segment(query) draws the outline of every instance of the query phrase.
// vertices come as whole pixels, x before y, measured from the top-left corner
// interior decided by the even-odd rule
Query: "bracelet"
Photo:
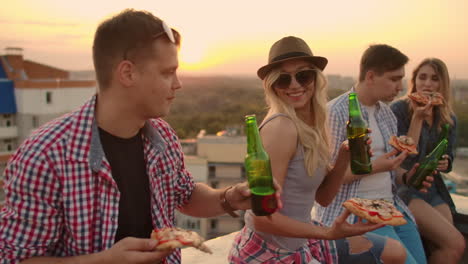
[[[240,216],[238,214],[234,212],[235,210],[229,203],[226,198],[226,194],[228,190],[232,188],[234,186],[230,186],[223,191],[220,196],[220,203],[223,210],[231,216],[235,218]]]
[[[407,172],[406,172],[402,174],[402,180],[405,185],[407,185]]]

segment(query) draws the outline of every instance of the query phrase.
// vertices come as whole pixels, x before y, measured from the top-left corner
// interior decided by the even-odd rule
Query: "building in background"
[[[221,136],[205,135],[202,133],[197,139],[183,140],[181,142],[186,158],[185,160],[188,171],[190,171],[196,182],[203,182],[214,188],[224,188],[246,180],[244,168],[243,164],[246,151],[246,136],[232,136],[225,134]],[[242,212],[238,212],[241,216],[238,218],[233,218],[226,214],[218,217],[205,219],[191,217],[180,214],[177,217],[177,226],[184,228],[193,230],[199,233],[204,237],[208,239],[218,237],[241,229],[244,224]]]
[[[4,178],[3,173],[6,163],[11,155],[28,135],[35,129],[47,122],[79,107],[96,92],[96,82],[92,80],[80,80],[70,79],[70,72],[40,63],[23,59],[23,48],[7,47],[4,55],[0,55],[0,179]],[[0,204],[3,199],[3,194],[0,194]]]

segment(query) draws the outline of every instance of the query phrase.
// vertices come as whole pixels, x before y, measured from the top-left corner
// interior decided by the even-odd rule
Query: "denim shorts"
[[[444,203],[446,203],[442,198],[438,192],[434,184],[429,188],[427,193],[423,193],[413,188],[409,188],[409,192],[411,199],[418,198],[423,200],[427,203],[434,207]]]
[[[407,257],[405,263],[408,264],[426,264],[427,262],[426,257],[419,233],[416,225],[408,215],[408,214],[404,212],[404,217],[407,222],[407,224],[399,226],[391,226],[387,225],[381,228],[371,231],[371,233],[394,239],[400,242],[406,249]],[[403,212],[402,208],[396,204],[397,209]]]
[[[367,233],[362,236],[369,240],[373,245],[369,250],[359,253],[354,254],[350,253],[350,249],[348,240],[344,239],[336,240],[336,244],[339,264],[349,264],[375,263],[378,264],[383,263],[381,260],[381,256],[386,243],[387,239],[386,237],[371,233]]]

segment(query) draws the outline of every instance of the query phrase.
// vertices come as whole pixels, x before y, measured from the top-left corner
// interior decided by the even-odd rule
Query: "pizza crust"
[[[177,248],[181,248],[187,246],[196,248],[202,251],[207,253],[212,254],[211,249],[203,243],[204,239],[196,232],[175,227],[165,227],[165,228],[153,230],[151,234],[151,238],[159,241],[159,243],[156,247],[156,249],[161,250],[172,250]]]
[[[444,99],[442,95],[440,93],[436,92],[414,92],[416,93],[409,94],[408,97],[412,100],[420,104],[426,105],[429,101],[430,99],[431,101],[431,105],[435,106],[444,104]]]
[[[403,225],[407,223],[402,214],[392,205],[392,210],[393,214],[382,214],[380,218],[378,214],[373,215],[369,214],[369,212],[364,210],[356,205],[356,199],[363,200],[369,200],[367,199],[352,198],[344,202],[343,205],[344,207],[357,216],[367,220],[373,223],[382,223],[393,226]],[[380,202],[384,200],[372,200],[375,202]],[[373,211],[378,212],[378,209],[373,209]],[[383,218],[382,215],[386,215]],[[390,219],[384,219],[388,217]]]
[[[407,136],[403,136],[397,137],[392,135],[388,143],[395,148],[400,151],[404,151],[405,150],[410,154],[418,154],[418,152],[415,144],[414,143],[413,139]]]

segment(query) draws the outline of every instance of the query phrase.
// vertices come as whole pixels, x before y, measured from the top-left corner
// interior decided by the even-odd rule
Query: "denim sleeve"
[[[455,157],[455,153],[454,151],[456,148],[457,127],[457,119],[455,115],[452,115],[453,125],[450,130],[449,137],[449,141],[447,150],[447,154],[449,157],[449,163],[448,167],[446,171],[442,171],[445,173],[451,172],[452,170],[453,161]]]
[[[409,117],[409,113],[408,104],[405,100],[401,99],[391,104],[390,107],[394,114],[397,119],[397,131],[398,136],[407,134],[410,124],[411,119]]]
[[[403,99],[399,99],[401,100],[396,101],[390,105],[390,107],[394,114],[397,119],[397,135],[399,136],[407,134],[410,126],[411,118],[409,112],[408,102]],[[407,170],[411,169],[413,165],[417,162],[419,155],[409,155],[401,165],[401,167]]]

